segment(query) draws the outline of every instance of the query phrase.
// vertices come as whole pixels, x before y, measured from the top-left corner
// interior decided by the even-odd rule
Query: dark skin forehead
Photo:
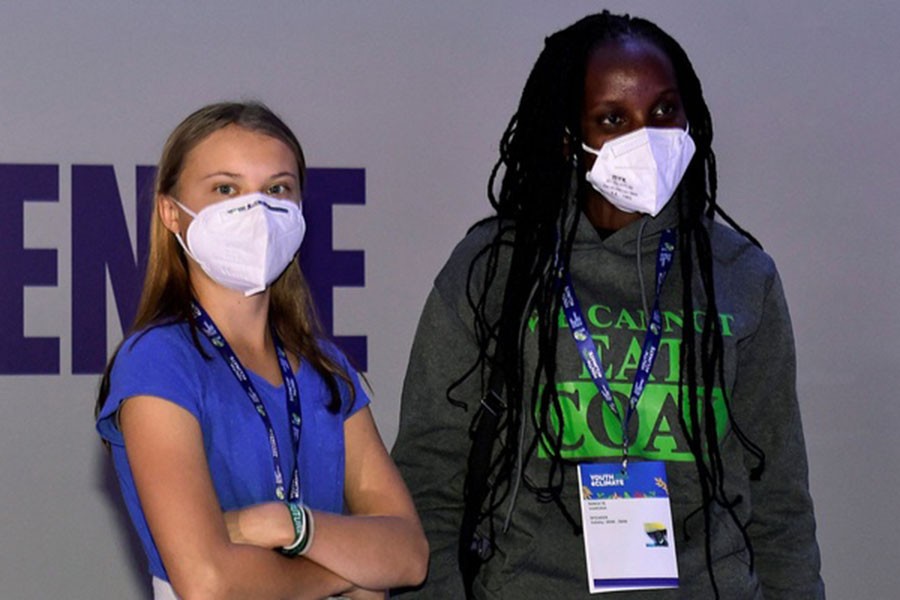
[[[626,38],[604,43],[594,48],[588,57],[585,75],[585,90],[582,112],[583,118],[603,106],[623,107],[634,112],[646,111],[667,94],[680,98],[675,70],[668,56],[653,43],[639,38]]]

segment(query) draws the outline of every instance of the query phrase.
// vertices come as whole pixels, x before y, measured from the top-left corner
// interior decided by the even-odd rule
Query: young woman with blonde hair
[[[379,437],[358,377],[341,352],[322,335],[296,256],[307,225],[301,213],[305,160],[297,138],[278,117],[261,104],[221,103],[202,108],[185,119],[168,138],[159,166],[146,281],[134,327],[107,366],[97,406],[97,429],[110,446],[126,504],[147,555],[156,598],[319,598],[340,593],[353,598],[383,597],[385,589],[421,582],[427,567],[427,545],[410,497]]]

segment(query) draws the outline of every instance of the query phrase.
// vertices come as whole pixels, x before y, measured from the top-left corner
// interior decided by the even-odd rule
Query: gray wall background
[[[899,580],[896,554],[900,407],[890,380],[900,365],[896,308],[900,262],[896,230],[900,222],[898,140],[900,3],[892,2],[710,1],[515,2],[290,1],[230,2],[34,2],[0,5],[0,163],[59,163],[60,202],[26,205],[25,246],[58,249],[59,286],[26,289],[25,335],[61,337],[62,375],[50,377],[0,376],[0,599],[139,598],[147,594],[142,555],[137,554],[90,417],[98,378],[71,375],[69,164],[115,164],[125,208],[132,212],[134,164],[155,164],[165,136],[189,111],[214,100],[253,97],[263,99],[294,126],[314,167],[365,167],[367,205],[335,208],[335,247],[365,250],[367,286],[335,292],[336,332],[368,336],[375,414],[388,446],[395,438],[401,382],[418,313],[438,269],[470,223],[489,212],[484,190],[498,141],[546,35],[603,6],[652,18],[682,42],[702,79],[715,122],[721,204],[762,241],[779,265],[793,315],[798,348],[799,386],[827,589],[831,598],[894,598]],[[109,318],[112,338],[122,336],[115,319]]]

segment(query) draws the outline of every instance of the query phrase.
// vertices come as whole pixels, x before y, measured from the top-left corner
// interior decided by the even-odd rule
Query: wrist
[[[288,505],[284,503],[270,503],[270,507],[272,519],[278,524],[274,532],[277,537],[269,538],[273,543],[268,546],[278,548],[291,545],[295,540],[295,531],[292,513]]]
[[[293,540],[288,544],[278,547],[279,551],[286,556],[291,557],[301,556],[306,554],[311,546],[313,541],[314,531],[314,522],[312,513],[310,509],[301,503],[288,503],[286,507],[291,517],[293,533]]]
[[[251,545],[266,548],[278,547],[293,542],[294,534],[291,517],[286,506],[279,502],[268,502],[225,513],[225,518],[230,538],[233,543]]]

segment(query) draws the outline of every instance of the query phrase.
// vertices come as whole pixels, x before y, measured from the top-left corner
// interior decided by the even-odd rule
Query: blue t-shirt
[[[116,422],[118,409],[127,398],[142,395],[156,396],[172,402],[190,412],[200,424],[209,469],[222,510],[226,511],[276,499],[272,455],[263,423],[243,389],[219,353],[201,333],[196,336],[208,357],[198,351],[186,322],[157,326],[129,337],[121,346],[111,371],[109,395],[96,423],[100,436],[110,442],[115,466],[127,508],[148,557],[150,572],[155,576],[168,579],[141,508],[121,435]],[[370,403],[358,377],[341,352],[332,346],[323,344],[323,349],[348,371],[355,389],[355,400],[350,407],[349,389],[339,380],[343,405],[337,414],[327,410],[331,397],[324,380],[308,363],[302,361],[295,375],[300,396],[302,427],[299,452],[296,458],[300,477],[302,502],[318,510],[340,513],[343,509],[344,460],[344,420]],[[248,373],[270,417],[280,451],[282,471],[289,480],[294,465],[284,385],[276,387],[253,372]]]

